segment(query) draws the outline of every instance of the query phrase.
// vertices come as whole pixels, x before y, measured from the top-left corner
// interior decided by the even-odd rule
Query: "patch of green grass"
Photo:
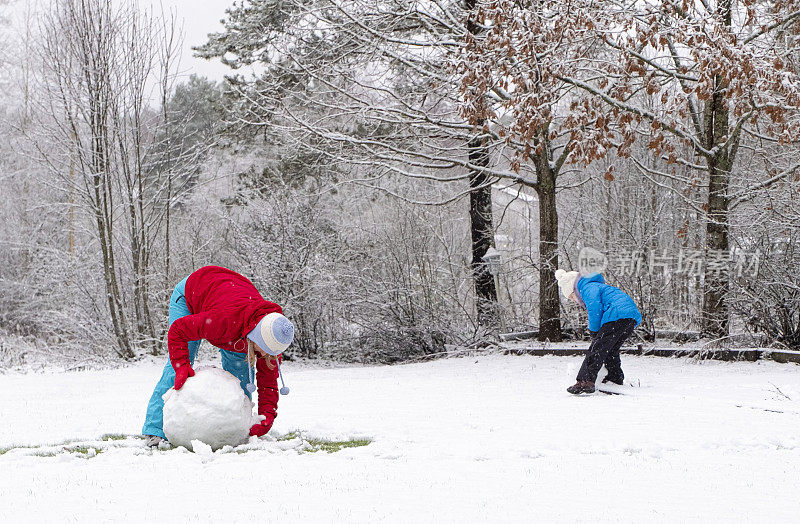
[[[102,452],[102,450],[92,446],[86,446],[78,445],[80,446],[67,447],[63,447],[64,451],[72,453],[77,453],[81,454],[86,455],[88,454],[90,450],[93,450],[96,455]]]
[[[277,439],[279,441],[286,441],[301,437],[301,435],[299,431],[292,431],[282,436]]]
[[[53,457],[57,456],[58,453],[57,453],[53,451],[39,451],[32,453],[33,456],[42,457]]]
[[[354,439],[343,441],[336,441],[324,439],[310,438],[305,438],[300,430],[294,430],[277,438],[278,441],[287,441],[299,438],[303,440],[307,445],[303,451],[306,452],[312,452],[324,451],[328,453],[336,452],[346,448],[358,447],[365,446],[371,443],[371,439]]]
[[[42,447],[42,445],[16,445],[18,446],[11,445],[13,446],[9,446],[1,448],[0,449],[0,455],[2,455],[10,451],[18,449],[36,449]]]
[[[104,451],[94,446],[84,445],[74,445],[70,446],[69,441],[55,446],[60,446],[62,451],[45,451],[40,448],[50,448],[55,447],[49,445],[31,445],[9,446],[0,448],[0,456],[13,450],[34,450],[29,455],[40,457],[53,457],[63,452],[70,453],[75,453],[85,455],[89,458],[94,457]],[[91,449],[94,451],[94,455],[89,455]]]
[[[129,435],[110,433],[108,433],[101,436],[101,440],[104,441],[110,441],[125,440],[128,436]]]
[[[313,452],[324,451],[328,453],[338,452],[339,451],[346,448],[360,447],[365,446],[371,443],[371,439],[353,439],[345,441],[333,441],[322,439],[308,439],[307,442],[311,447],[306,451]]]

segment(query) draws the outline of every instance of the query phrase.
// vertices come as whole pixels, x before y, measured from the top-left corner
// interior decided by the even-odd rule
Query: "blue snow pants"
[[[147,407],[145,422],[142,431],[142,435],[153,435],[165,438],[163,431],[163,409],[164,403],[162,396],[175,384],[175,372],[168,358],[160,379],[156,385]],[[241,353],[220,349],[222,364],[223,369],[238,378],[245,394],[250,398],[251,396],[246,387],[249,382],[249,366],[246,360],[246,353]],[[177,319],[192,314],[186,304],[185,295],[186,278],[176,285],[170,299],[169,310],[169,327]],[[201,340],[197,340],[188,342],[190,361],[193,366]]]

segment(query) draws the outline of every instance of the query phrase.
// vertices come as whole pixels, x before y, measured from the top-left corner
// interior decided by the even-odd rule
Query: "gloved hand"
[[[260,437],[268,433],[272,426],[274,421],[274,417],[269,418],[263,415],[259,416],[263,418],[261,422],[252,426],[248,435]]]
[[[195,374],[190,364],[184,364],[180,366],[174,371],[176,375],[175,380],[174,389],[177,390],[181,389],[189,377],[193,377]]]

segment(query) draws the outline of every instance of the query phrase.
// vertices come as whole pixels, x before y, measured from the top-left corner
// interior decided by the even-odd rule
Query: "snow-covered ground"
[[[13,450],[0,455],[0,518],[4,522],[442,522],[797,522],[800,517],[800,366],[773,362],[737,363],[623,356],[630,395],[573,397],[563,390],[572,383],[581,358],[488,355],[398,366],[323,368],[287,363],[283,371],[292,395],[282,398],[272,437],[300,429],[304,436],[331,439],[371,438],[371,444],[327,454],[302,452],[290,441],[266,442],[233,452],[195,455],[182,449],[148,452],[138,440],[106,449],[95,457],[65,452],[47,458]],[[105,433],[139,434],[146,403],[161,367],[146,363],[115,370],[0,375],[0,448],[100,438]]]

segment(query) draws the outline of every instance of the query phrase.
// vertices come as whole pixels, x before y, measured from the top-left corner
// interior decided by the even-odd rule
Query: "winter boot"
[[[622,378],[617,379],[609,375],[607,375],[602,379],[602,383],[608,383],[608,382],[622,386],[624,383],[624,379]]]
[[[150,448],[158,448],[161,442],[166,442],[166,440],[160,436],[148,435],[144,435],[146,438],[146,446]]]
[[[575,395],[595,393],[595,387],[594,382],[590,381],[578,381],[576,384],[567,388],[568,392]]]

